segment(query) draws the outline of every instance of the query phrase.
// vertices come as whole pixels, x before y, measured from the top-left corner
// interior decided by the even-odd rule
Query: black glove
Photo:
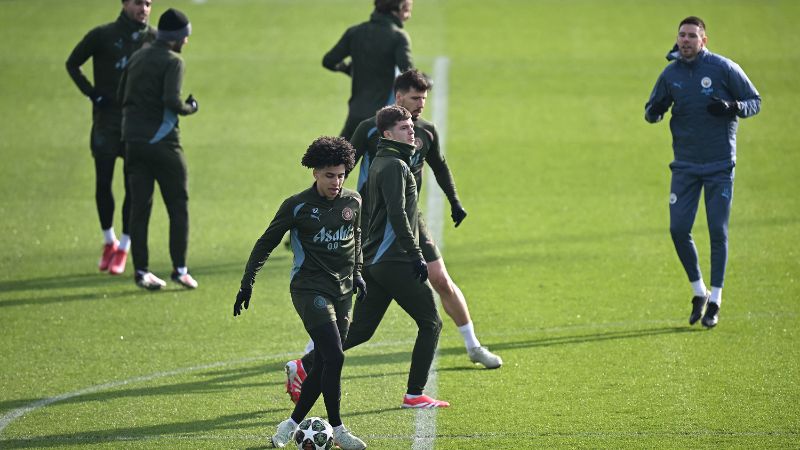
[[[236,316],[241,314],[242,306],[246,309],[248,309],[250,300],[252,293],[252,288],[248,287],[241,287],[237,294],[235,304],[234,303],[233,315]]]
[[[113,104],[113,100],[108,96],[96,92],[92,92],[89,96],[90,100],[92,101],[93,105],[99,109],[105,109],[109,107]]]
[[[458,227],[462,221],[466,218],[467,214],[466,210],[462,206],[459,202],[456,202],[451,205],[451,217],[456,227]]]
[[[192,108],[192,113],[197,112],[199,108],[199,105],[195,98],[194,98],[192,94],[190,94],[184,102]]]
[[[715,116],[724,116],[731,117],[735,116],[739,109],[738,102],[734,101],[729,101],[723,100],[715,96],[711,97],[711,103],[709,103],[707,107],[707,111],[711,114]]]
[[[418,278],[421,283],[424,283],[428,278],[428,270],[426,262],[422,259],[419,259],[412,262],[412,267],[415,278]]]
[[[367,293],[367,289],[365,281],[361,275],[353,276],[353,289],[356,295],[356,301],[362,301],[366,297]]]
[[[665,105],[660,103],[652,103],[650,106],[649,113],[652,115],[658,116],[662,116],[667,112],[668,108],[669,107]]]

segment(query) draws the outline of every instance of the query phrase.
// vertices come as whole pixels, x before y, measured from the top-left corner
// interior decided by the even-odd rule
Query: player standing
[[[159,289],[167,284],[149,271],[148,230],[155,181],[159,184],[170,222],[169,245],[173,265],[172,280],[191,290],[199,286],[186,267],[189,228],[188,205],[188,180],[187,167],[179,138],[178,115],[194,114],[198,109],[198,102],[190,95],[185,101],[180,99],[185,64],[179,55],[191,32],[191,23],[182,12],[169,8],[159,19],[157,40],[154,44],[133,54],[120,83],[123,110],[122,135],[126,145],[126,170],[129,176],[132,202],[130,219],[133,263],[136,270],[135,279],[137,285],[147,289]]]
[[[375,8],[368,21],[348,28],[332,49],[324,55],[322,65],[329,70],[343,72],[351,77],[351,96],[348,103],[348,116],[340,135],[348,140],[361,121],[374,115],[378,109],[392,103],[394,99],[392,87],[396,74],[412,67],[411,46],[410,39],[402,24],[411,17],[413,0],[374,0]]]
[[[90,138],[90,145],[95,166],[95,200],[105,244],[99,264],[99,270],[115,275],[124,273],[130,244],[129,222],[130,200],[127,174],[124,174],[124,197],[122,207],[122,234],[118,242],[113,226],[113,218],[115,206],[112,185],[116,158],[125,158],[125,151],[121,136],[122,110],[117,98],[117,90],[121,76],[132,54],[146,43],[155,40],[155,30],[147,24],[152,4],[152,0],[122,0],[122,10],[116,21],[95,28],[88,32],[72,51],[66,63],[67,72],[81,92],[91,100],[93,123]],[[92,58],[94,86],[81,71],[81,66]]]
[[[728,225],[733,194],[734,172],[736,161],[736,135],[739,119],[754,116],[760,111],[761,100],[758,92],[741,68],[731,60],[710,52],[706,47],[707,39],[705,22],[699,18],[692,16],[681,21],[677,35],[678,58],[667,66],[660,75],[645,107],[645,120],[651,123],[659,122],[671,106],[672,114],[670,125],[673,141],[674,160],[670,165],[672,175],[670,201],[670,230],[676,251],[692,286],[694,294],[689,322],[692,325],[702,318],[702,325],[710,329],[717,325],[728,252]],[[704,190],[705,204],[711,246],[711,292],[709,293],[703,280],[698,261],[698,254],[691,233],[701,192]]]
[[[340,414],[341,386],[341,372],[344,359],[342,340],[347,334],[353,294],[356,290],[361,300],[367,292],[361,273],[362,262],[361,247],[361,198],[357,192],[343,188],[345,177],[354,167],[354,149],[345,139],[338,137],[320,137],[309,146],[301,161],[302,165],[312,169],[315,182],[311,187],[285,200],[266,230],[256,243],[248,260],[234,307],[234,316],[248,308],[256,275],[285,234],[290,232],[295,264],[291,273],[290,290],[293,304],[315,346],[315,363],[308,373],[303,390],[290,418],[280,423],[272,440],[273,446],[282,447],[289,441],[292,433],[309,412],[321,393],[324,400],[329,422],[334,427],[334,440],[343,450],[367,448],[365,444],[344,427]]]

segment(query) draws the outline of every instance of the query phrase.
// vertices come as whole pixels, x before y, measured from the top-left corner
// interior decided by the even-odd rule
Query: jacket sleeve
[[[179,58],[175,58],[170,63],[167,69],[164,80],[162,100],[166,108],[171,110],[180,115],[189,115],[195,111],[181,99],[181,89],[184,72],[184,62]]]
[[[435,177],[438,184],[446,196],[451,205],[459,202],[453,177],[445,158],[441,151],[438,136],[435,129],[430,131],[424,130],[432,135],[432,142],[431,147],[426,155],[425,160],[431,169]]]
[[[663,119],[664,114],[656,114],[651,111],[652,106],[656,104],[660,105],[666,111],[672,104],[673,102],[663,71],[657,81],[652,91],[649,99],[645,106],[645,120],[650,123],[657,123]]]
[[[363,268],[362,238],[361,227],[362,205],[363,203],[361,198],[357,197],[359,205],[359,209],[355,217],[356,217],[354,226],[355,228],[354,235],[355,251],[355,255],[354,276],[361,276]]]
[[[413,259],[423,258],[408,219],[405,208],[406,204],[405,190],[408,182],[414,182],[408,166],[399,160],[397,164],[392,165],[390,170],[383,171],[377,179],[380,184],[380,190],[386,206],[388,222],[394,231],[398,244]]]
[[[266,262],[271,253],[280,243],[286,232],[292,228],[294,221],[294,212],[292,209],[293,202],[287,199],[278,210],[275,216],[262,236],[256,242],[252,250],[246,265],[243,277],[241,281],[241,287],[251,287],[254,285],[256,276]]]
[[[399,32],[398,44],[395,49],[395,63],[401,73],[413,68],[413,62],[411,52],[411,43],[409,35],[404,31]]]
[[[96,50],[98,42],[98,30],[94,29],[85,35],[83,39],[78,43],[69,56],[66,62],[66,69],[75,84],[82,93],[88,97],[93,94],[94,88],[81,69],[81,67],[89,58],[93,56]],[[107,94],[115,94],[113,93],[104,93]]]
[[[349,65],[344,63],[344,59],[350,55],[349,45],[351,31],[348,29],[334,46],[334,47],[325,54],[322,61],[322,65],[329,70],[334,71],[339,71],[350,74]]]
[[[729,70],[729,80],[728,87],[733,97],[738,103],[739,106],[737,116],[741,118],[745,118],[753,116],[760,112],[761,98],[755,87],[740,67],[736,64],[732,64]]]

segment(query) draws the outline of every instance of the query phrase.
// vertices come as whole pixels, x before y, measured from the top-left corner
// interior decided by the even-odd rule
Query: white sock
[[[129,251],[130,245],[130,236],[127,234],[123,233],[120,238],[119,241],[118,249],[119,249],[126,252]]]
[[[291,426],[297,427],[298,425],[298,423],[294,421],[290,416],[288,419],[288,421],[293,425]]]
[[[695,296],[700,296],[702,297],[707,295],[708,293],[707,289],[703,281],[702,276],[699,280],[691,282],[692,288]]]
[[[177,271],[178,275],[184,275],[188,273],[188,268],[185,266],[181,266],[183,267],[177,267],[176,269],[176,273]]]
[[[718,305],[719,307],[721,304],[722,288],[720,287],[716,287],[712,286],[710,297],[709,301]]]
[[[105,244],[110,244],[115,242],[116,238],[113,227],[111,227],[111,228],[103,230],[102,230],[104,238]]]
[[[311,352],[314,348],[314,343],[313,339],[309,339],[309,341],[306,346],[304,350],[304,354],[307,354]]]
[[[405,396],[407,398],[412,399],[417,398],[422,396],[422,394],[414,395],[406,393]]]
[[[480,347],[480,343],[477,338],[474,331],[473,323],[471,321],[466,324],[457,328],[462,335],[464,340],[467,350],[477,347]]]

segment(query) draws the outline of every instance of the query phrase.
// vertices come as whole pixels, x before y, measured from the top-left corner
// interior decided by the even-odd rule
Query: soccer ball
[[[299,450],[329,450],[333,448],[333,428],[328,422],[321,418],[317,417],[309,417],[300,422],[294,434],[294,440]]]

